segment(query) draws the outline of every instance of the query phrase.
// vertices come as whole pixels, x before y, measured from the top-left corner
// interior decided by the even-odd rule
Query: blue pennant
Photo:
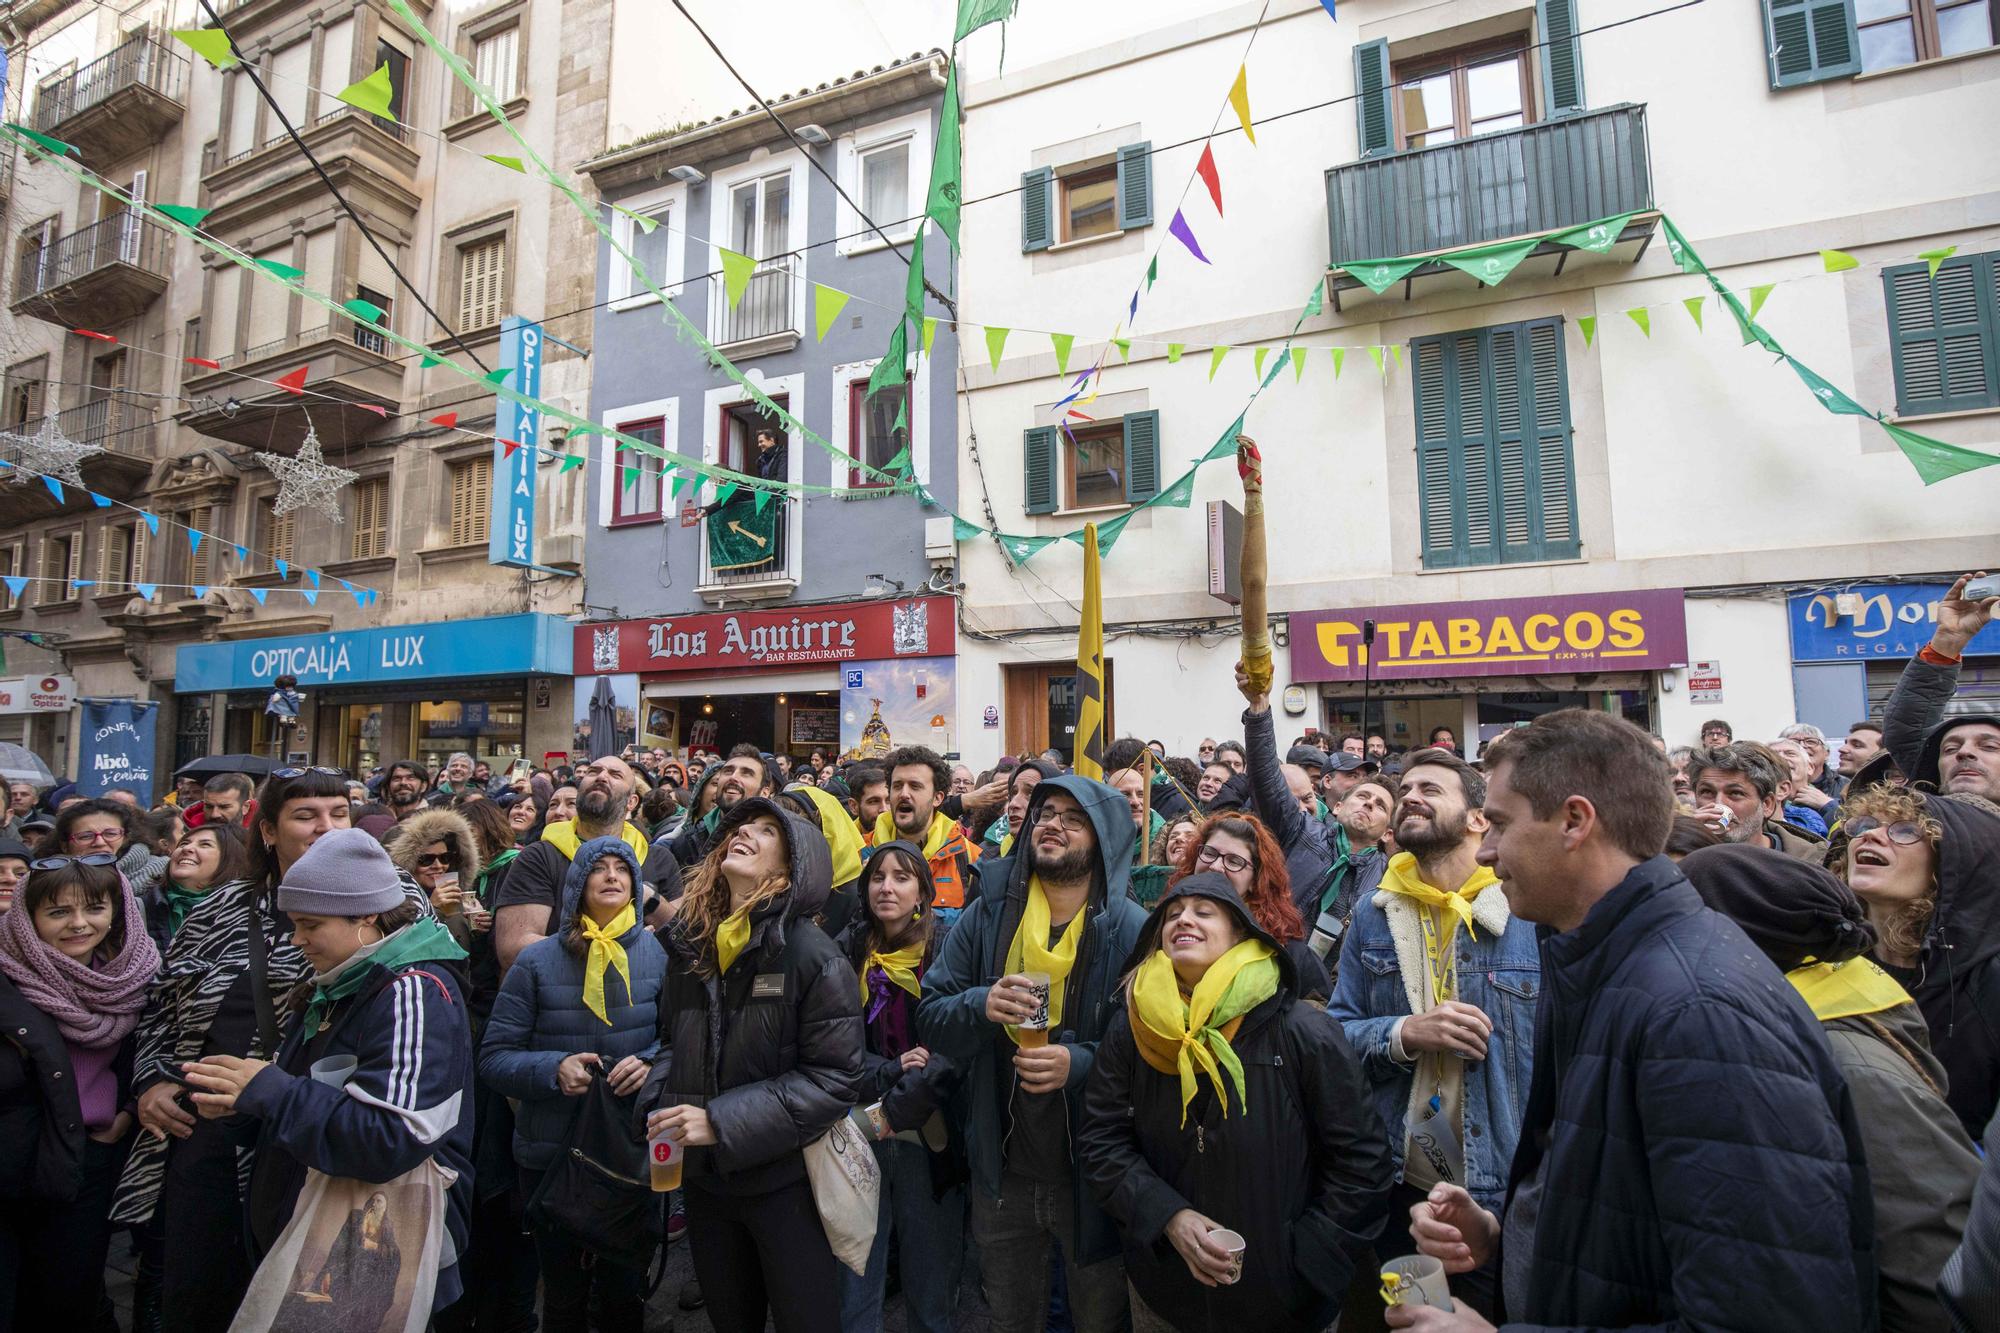
[[[200,546],[205,534],[190,527],[187,531],[191,554],[198,553]]]
[[[309,605],[316,605],[317,598],[319,594],[316,589],[300,589],[301,594],[305,599]]]
[[[111,507],[112,502],[109,498],[93,491],[89,493],[90,498],[95,506],[100,508]]]
[[[261,606],[265,604],[268,594],[268,590],[260,587],[252,587],[249,590],[256,602]]]
[[[153,600],[157,591],[157,585],[150,583],[135,583],[133,588],[145,599],[149,601]]]
[[[42,479],[45,485],[59,503],[64,502],[65,498],[64,490],[61,484],[56,478],[44,475]]]
[[[158,516],[150,512],[142,511],[142,516],[147,525],[150,535],[157,537],[159,528],[159,521]]]
[[[289,575],[289,567],[288,562],[283,559],[274,557],[274,564],[281,580],[288,579]]]

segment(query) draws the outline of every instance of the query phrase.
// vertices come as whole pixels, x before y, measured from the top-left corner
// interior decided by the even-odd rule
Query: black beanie
[[[1726,843],[1694,851],[1681,860],[1680,869],[1710,908],[1734,920],[1750,938],[1782,971],[1790,971],[1810,959],[1823,963],[1838,963],[1867,953],[1877,941],[1861,901],[1846,884],[1824,868],[1771,848]]]

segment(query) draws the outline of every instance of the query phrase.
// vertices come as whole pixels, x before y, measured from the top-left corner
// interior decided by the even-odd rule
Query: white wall
[[[1776,737],[1781,728],[1797,721],[1791,672],[1787,610],[1783,601],[1773,598],[1689,599],[1686,603],[1689,661],[1719,661],[1723,674],[1723,701],[1720,705],[1689,702],[1686,671],[1664,673],[1660,700],[1661,732],[1671,746],[1698,745],[1700,723],[1715,716],[1728,720],[1738,740],[1768,740]],[[1674,684],[1670,691],[1663,688],[1667,678]]]

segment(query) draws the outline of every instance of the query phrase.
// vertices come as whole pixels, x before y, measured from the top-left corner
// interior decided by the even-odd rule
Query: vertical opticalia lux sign
[[[534,408],[503,398],[498,401],[490,494],[489,563],[533,568],[536,466],[540,453],[541,414]],[[540,395],[544,337],[541,325],[510,315],[502,323],[500,367],[516,372],[506,382],[523,397],[536,400]],[[508,441],[520,446],[510,451]]]

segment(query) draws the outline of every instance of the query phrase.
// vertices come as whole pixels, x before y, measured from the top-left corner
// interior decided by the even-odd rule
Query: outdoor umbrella
[[[248,776],[260,778],[268,775],[274,764],[269,757],[246,754],[227,754],[199,758],[175,770],[174,777],[206,778],[228,773],[242,773]]]
[[[25,781],[39,788],[47,788],[56,784],[57,779],[44,761],[26,747],[13,743],[0,743],[0,779],[11,781]]]
[[[591,749],[594,754],[618,754],[629,741],[621,737],[618,726],[616,699],[608,677],[598,676],[588,708],[588,718],[592,738]]]

